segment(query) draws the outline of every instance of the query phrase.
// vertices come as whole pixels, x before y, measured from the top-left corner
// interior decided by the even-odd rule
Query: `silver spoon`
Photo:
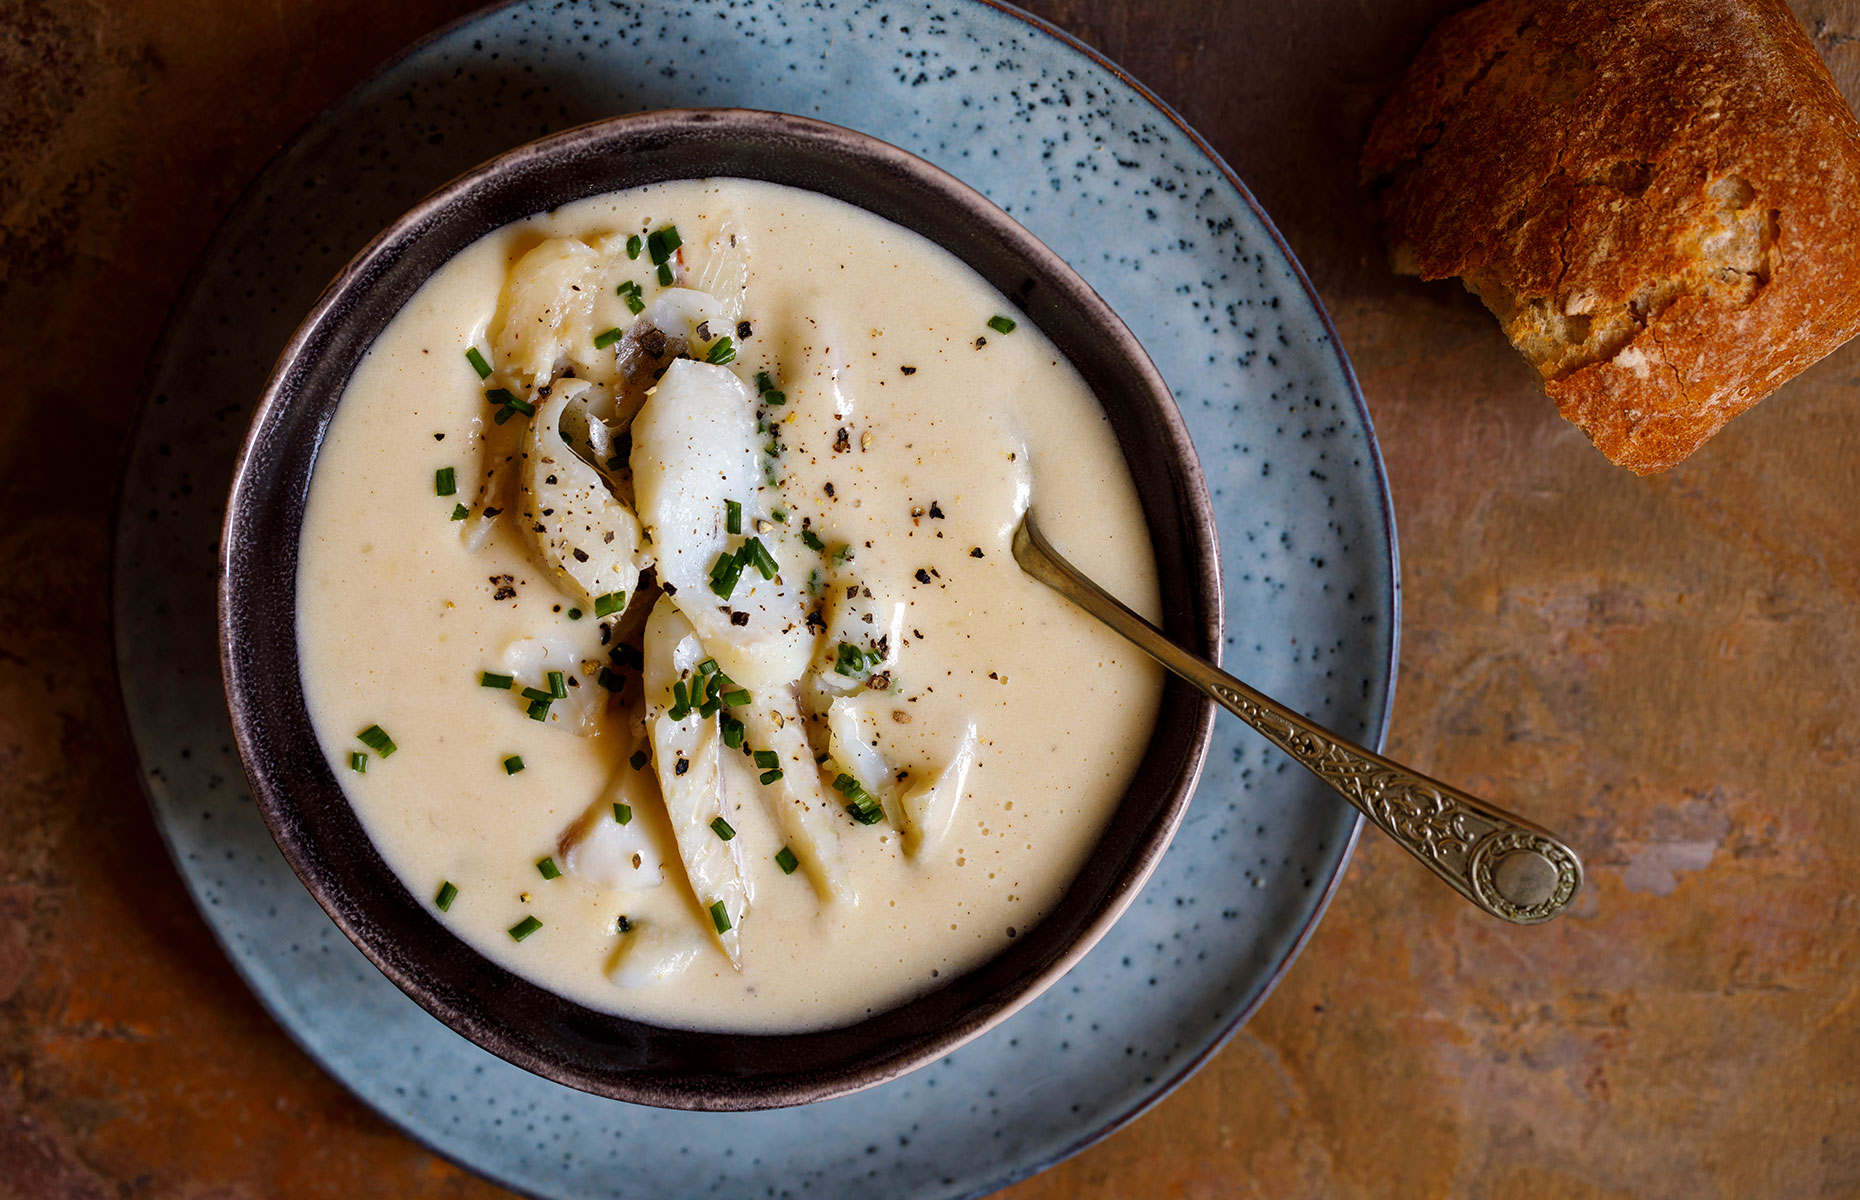
[[[1026,573],[1049,586],[1235,714],[1306,767],[1476,907],[1516,924],[1538,924],[1557,916],[1571,904],[1581,885],[1583,873],[1579,856],[1557,836],[1498,807],[1408,769],[1323,728],[1181,648],[1058,555],[1040,533],[1030,508],[1016,529],[1012,543],[1013,556]]]

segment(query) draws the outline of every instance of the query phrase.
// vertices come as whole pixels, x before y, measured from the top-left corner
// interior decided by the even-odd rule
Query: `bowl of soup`
[[[289,863],[338,926],[406,994],[465,1037],[538,1075],[615,1099],[686,1109],[744,1110],[818,1101],[882,1082],[946,1054],[1023,1006],[1082,956],[1133,899],[1180,822],[1208,747],[1212,705],[1015,567],[1008,541],[1029,503],[1064,552],[1184,646],[1216,658],[1222,614],[1216,546],[1204,481],[1170,393],[1132,334],[1072,270],[991,202],[924,161],[856,132],[785,114],[689,109],[616,118],[526,144],[447,185],[378,236],[322,295],[274,368],[236,468],[223,536],[219,626],[228,703],[255,799]]]

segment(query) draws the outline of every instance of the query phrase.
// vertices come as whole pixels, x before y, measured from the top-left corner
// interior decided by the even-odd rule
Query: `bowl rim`
[[[1218,663],[1223,642],[1225,596],[1218,543],[1206,481],[1173,394],[1134,334],[1091,286],[1058,255],[985,196],[927,160],[864,132],[795,114],[743,108],[665,108],[609,117],[564,129],[508,149],[438,187],[375,235],[323,289],[280,353],[267,378],[235,460],[218,550],[217,631],[222,679],[236,745],[256,806],[293,873],[341,932],[400,990],[443,1024],[485,1050],[543,1078],[596,1095],[659,1107],[709,1111],[752,1111],[828,1100],[883,1084],[947,1055],[997,1026],[1043,993],[1089,952],[1128,908],[1157,866],[1184,819],[1210,749],[1216,705],[1198,694],[1191,700],[1191,749],[1181,769],[1165,790],[1136,853],[1116,875],[1101,908],[1051,961],[987,1005],[914,1048],[883,1054],[820,1082],[705,1085],[699,1082],[616,1081],[614,1074],[543,1055],[511,1041],[494,1023],[474,1020],[436,996],[423,979],[384,954],[363,921],[342,907],[306,856],[304,843],[286,821],[291,781],[275,777],[257,750],[258,727],[246,697],[252,686],[238,656],[241,524],[256,482],[250,470],[279,411],[294,400],[288,388],[322,331],[343,319],[342,302],[367,282],[371,270],[415,242],[458,201],[514,170],[630,135],[681,134],[728,125],[733,132],[834,143],[927,184],[983,222],[996,240],[1058,282],[1088,324],[1111,334],[1119,357],[1144,383],[1138,398],[1162,437],[1183,507],[1181,539],[1190,602],[1207,652]],[[559,1000],[601,1018],[660,1026],[598,1010],[536,984]],[[521,978],[454,935],[460,944],[500,974]],[[582,197],[532,209],[532,216]],[[967,254],[945,246],[972,270]],[[711,1036],[760,1036],[746,1031]],[[725,178],[711,173],[682,178]]]

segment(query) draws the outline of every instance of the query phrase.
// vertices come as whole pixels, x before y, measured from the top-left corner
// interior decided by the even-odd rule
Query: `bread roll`
[[[1490,0],[1439,25],[1372,127],[1361,162],[1365,180],[1379,185],[1396,268],[1433,279],[1457,276],[1495,313],[1513,344],[1541,373],[1547,393],[1613,462],[1647,475],[1682,461],[1733,417],[1860,331],[1860,126],[1783,0]]]

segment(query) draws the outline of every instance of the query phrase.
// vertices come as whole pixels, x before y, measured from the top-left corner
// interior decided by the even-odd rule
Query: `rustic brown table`
[[[1131,1128],[1007,1194],[1019,1200],[1065,1196],[1860,1196],[1860,342],[1820,363],[1670,474],[1644,481],[1611,467],[1554,413],[1480,307],[1456,287],[1397,279],[1386,270],[1352,160],[1368,118],[1423,35],[1457,0],[1035,0],[1034,10],[1108,53],[1185,114],[1253,187],[1309,270],[1360,373],[1388,463],[1401,532],[1405,624],[1392,753],[1541,816],[1587,852],[1590,886],[1574,916],[1533,931],[1482,919],[1378,838],[1366,835],[1329,916],[1275,995],[1211,1065]],[[471,6],[460,1],[0,0],[0,512],[0,1197],[488,1196],[498,1192],[404,1139],[305,1059],[246,992],[192,909],[145,809],[110,674],[105,577],[114,477],[142,366],[170,303],[218,219],[281,141],[391,53]],[[1851,101],[1860,100],[1860,0],[1793,0]]]

